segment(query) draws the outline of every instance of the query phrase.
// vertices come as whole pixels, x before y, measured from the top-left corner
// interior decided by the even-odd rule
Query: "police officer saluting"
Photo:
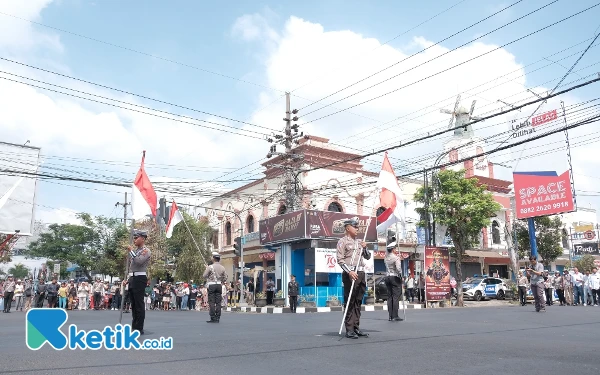
[[[132,314],[132,330],[138,330],[142,336],[144,332],[145,309],[144,298],[145,289],[147,284],[147,269],[150,261],[151,251],[144,245],[147,238],[147,233],[136,229],[133,234],[133,238],[134,246],[129,246],[129,258],[128,291],[130,299]]]
[[[359,329],[360,324],[361,308],[362,300],[366,290],[366,282],[364,269],[365,263],[363,259],[370,259],[371,255],[366,248],[366,242],[356,239],[358,228],[358,218],[356,217],[351,219],[344,221],[345,232],[345,236],[338,241],[337,248],[337,262],[343,271],[342,279],[344,286],[344,300],[347,307],[347,313],[345,317],[346,337],[354,339],[361,337],[368,337],[368,334],[363,332]],[[349,296],[351,285],[353,280],[355,281],[354,288]]]
[[[210,319],[207,323],[219,323],[221,314],[222,292],[222,282],[227,282],[227,276],[225,268],[220,263],[220,254],[217,252],[213,252],[212,255],[213,263],[205,269],[203,276],[206,281],[207,279],[208,295],[208,299]]]

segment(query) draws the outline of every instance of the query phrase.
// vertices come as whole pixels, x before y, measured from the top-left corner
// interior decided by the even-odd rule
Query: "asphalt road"
[[[531,305],[524,307],[519,306],[407,310],[407,321],[397,323],[387,322],[387,311],[363,313],[361,328],[371,336],[357,340],[343,339],[337,335],[342,313],[275,314],[224,313],[220,324],[206,324],[207,312],[147,312],[145,339],[173,336],[173,351],[53,350],[46,345],[38,351],[30,351],[25,344],[25,318],[23,313],[0,314],[0,373],[5,374],[138,374],[157,374],[166,375],[203,373],[212,375],[229,374],[258,374],[281,373],[290,374],[418,374],[537,374],[564,373],[580,375],[598,373],[600,363],[598,354],[600,329],[600,307],[548,307],[545,314],[535,313]],[[118,312],[106,311],[71,312],[67,324],[77,323],[79,329],[100,329],[118,323]]]

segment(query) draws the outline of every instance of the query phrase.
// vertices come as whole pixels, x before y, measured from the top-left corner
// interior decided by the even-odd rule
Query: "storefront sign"
[[[344,221],[357,216],[359,220],[358,238],[363,238],[366,230],[367,233],[366,242],[377,242],[376,223],[375,217],[369,222],[369,216],[347,214],[335,212],[308,210],[301,210],[277,216],[259,222],[260,241],[261,245],[282,243],[305,239],[331,239],[333,240],[341,238],[345,235]]]
[[[336,249],[315,248],[315,272],[334,273],[341,273],[342,271],[341,267],[337,266]]]
[[[594,229],[594,225],[592,224],[587,224],[581,225],[575,225],[573,229],[575,233],[576,232],[582,232],[593,231]]]
[[[588,242],[580,244],[575,244],[574,247],[574,254],[580,256],[589,254],[590,255],[600,255],[597,242]]]
[[[570,174],[568,170],[559,176],[556,172],[517,172],[513,173],[514,183],[514,188],[516,195],[516,202],[517,218],[521,219],[558,214],[573,211],[573,198],[570,183]]]
[[[273,260],[275,259],[276,252],[266,252],[266,253],[262,253],[258,254],[260,259]]]
[[[376,259],[384,259],[387,254],[387,251],[375,251],[373,254]],[[405,259],[409,257],[410,255],[410,253],[406,252],[399,252],[396,250],[394,250],[394,253],[400,257],[401,259]]]
[[[589,230],[585,232],[580,232],[572,233],[571,235],[571,239],[576,241],[587,240],[593,240],[597,237],[595,231]]]
[[[444,248],[432,247],[427,246],[425,249],[425,269],[424,271],[426,276],[425,283],[425,291],[427,301],[437,301],[450,299],[451,290],[450,281],[450,271],[448,250]]]

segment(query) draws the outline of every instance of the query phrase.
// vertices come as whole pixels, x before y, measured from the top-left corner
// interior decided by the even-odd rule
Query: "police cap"
[[[219,252],[212,252],[212,257],[216,259],[220,259],[220,257],[221,257]]]
[[[138,230],[134,230],[133,235],[134,238],[139,237],[147,238],[147,233],[146,231]]]
[[[348,219],[343,222],[344,227],[348,225],[350,225],[354,227],[358,227],[359,224],[358,217],[353,217]]]

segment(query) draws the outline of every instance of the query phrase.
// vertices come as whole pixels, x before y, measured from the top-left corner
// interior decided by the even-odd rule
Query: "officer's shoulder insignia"
[[[141,255],[146,255],[148,253],[148,249],[146,248],[145,247],[141,253]]]

